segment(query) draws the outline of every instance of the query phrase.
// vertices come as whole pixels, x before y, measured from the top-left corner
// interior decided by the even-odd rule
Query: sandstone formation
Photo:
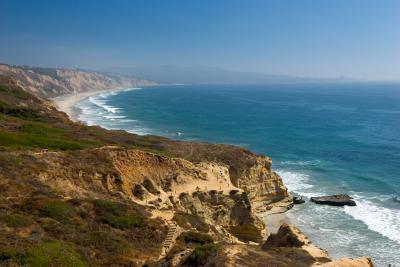
[[[41,181],[66,197],[81,198],[96,198],[106,195],[114,197],[127,199],[165,212],[164,216],[171,212],[176,212],[176,219],[180,221],[183,227],[192,228],[200,224],[221,237],[227,232],[244,241],[261,241],[265,236],[265,227],[262,222],[254,213],[247,193],[231,184],[227,167],[216,163],[192,163],[186,160],[161,156],[139,150],[127,149],[119,147],[102,147],[102,148],[69,153],[44,151],[31,153],[23,152],[14,155],[20,157],[30,157],[34,165],[43,167],[31,173]],[[191,222],[187,217],[196,218],[196,223]],[[158,212],[157,216],[163,216],[162,212]],[[222,230],[214,226],[221,226]]]
[[[353,259],[343,259],[332,261],[327,252],[324,250],[316,246],[295,226],[287,224],[283,224],[277,233],[269,236],[267,240],[262,246],[262,250],[269,252],[274,251],[272,252],[280,251],[281,255],[287,255],[287,259],[293,259],[293,262],[301,262],[298,266],[303,266],[304,264],[307,266],[335,266],[339,267],[343,266],[365,267],[369,267],[373,266],[371,259],[368,257],[364,257]]]
[[[266,251],[270,250],[274,248],[279,248],[283,250],[298,251],[298,250],[305,253],[308,253],[314,262],[312,263],[322,263],[331,261],[327,252],[323,250],[312,244],[310,240],[296,227],[292,225],[287,224],[283,224],[280,228],[276,234],[270,235],[266,242],[262,245],[262,249]]]

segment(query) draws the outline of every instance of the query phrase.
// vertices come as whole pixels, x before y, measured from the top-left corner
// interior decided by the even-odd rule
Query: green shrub
[[[7,94],[12,95],[20,99],[21,99],[25,100],[30,98],[31,97],[29,93],[20,88],[16,89],[12,89],[6,86],[2,85],[0,85],[0,92],[3,92]]]
[[[213,240],[211,236],[207,234],[197,232],[189,231],[190,232],[185,232],[180,235],[178,239],[187,243],[202,244],[213,243]]]
[[[16,263],[20,265],[26,266],[45,267],[49,266],[72,267],[76,267],[87,266],[82,260],[80,256],[74,249],[72,245],[65,243],[56,241],[52,241],[30,246],[24,249],[9,249],[5,251],[0,254],[0,260],[11,260]]]
[[[9,88],[3,85],[0,85],[0,91],[3,92],[8,92],[9,90]]]
[[[30,147],[50,149],[63,150],[74,150],[86,148],[92,145],[87,143],[74,141],[67,137],[49,136],[34,135],[26,133],[0,131],[0,146],[10,147],[17,148],[23,148]]]
[[[11,106],[5,102],[4,102],[0,100],[0,113],[4,113],[8,110],[11,109]]]
[[[39,213],[43,216],[49,217],[59,221],[60,222],[68,222],[68,219],[76,215],[76,212],[74,207],[70,204],[62,201],[56,200],[54,201],[48,202],[43,206],[39,208]]]
[[[186,263],[191,266],[200,266],[205,265],[210,258],[216,255],[219,249],[219,246],[215,244],[204,244],[206,245],[201,245],[196,247],[195,249],[189,256],[186,260]]]
[[[124,230],[125,229],[131,229],[135,227],[141,227],[143,224],[143,217],[139,214],[135,214],[129,213],[127,205],[107,200],[98,199],[93,201],[97,215],[99,216],[99,220],[103,223],[111,225],[112,227]]]
[[[26,133],[39,135],[46,136],[63,135],[65,134],[65,130],[63,129],[49,126],[40,124],[25,124],[21,126],[20,125],[19,130],[22,132]]]
[[[37,111],[28,108],[14,107],[2,101],[0,101],[0,113],[10,116],[11,116],[23,119],[28,119],[37,120],[42,118],[42,117]]]
[[[8,227],[14,227],[14,228],[30,226],[31,222],[30,218],[20,214],[9,214],[11,215],[6,215],[1,217],[0,220],[4,221]]]
[[[61,238],[69,240],[70,239],[77,235],[77,230],[75,225],[67,223],[61,223],[57,221],[51,220],[47,220],[49,221],[43,221],[41,224],[42,228],[49,234],[54,237],[58,239]],[[65,219],[64,222],[66,222]]]
[[[93,203],[95,207],[97,213],[102,214],[122,215],[126,214],[127,210],[127,206],[123,204],[115,202],[108,200],[100,199],[96,199],[98,200],[94,200]]]
[[[117,240],[110,235],[109,233],[100,231],[95,231],[87,234],[82,237],[78,242],[80,244],[84,246],[94,247],[94,248],[105,251],[116,252],[121,252],[125,250],[124,246]]]
[[[123,230],[127,229],[131,229],[135,227],[141,227],[143,224],[143,219],[139,216],[135,215],[131,215],[117,216],[109,215],[103,217],[102,220],[103,223],[106,223],[110,225],[115,228]]]

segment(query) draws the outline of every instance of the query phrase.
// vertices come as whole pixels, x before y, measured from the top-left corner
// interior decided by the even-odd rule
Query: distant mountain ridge
[[[129,76],[134,75],[155,81],[164,84],[259,84],[282,83],[309,83],[332,82],[351,82],[356,80],[342,77],[338,78],[315,78],[299,77],[287,75],[274,75],[256,72],[245,72],[228,70],[220,68],[203,66],[180,67],[180,66],[165,65],[163,66],[149,66],[127,67],[116,67],[103,69],[103,71],[121,75]]]
[[[0,64],[0,76],[4,76],[13,78],[27,91],[42,97],[50,98],[66,94],[84,92],[121,88],[138,87],[157,85],[157,83],[148,80],[136,78],[131,75],[128,77],[118,74],[102,73],[94,71],[90,71],[73,69],[49,68],[22,66],[13,66],[4,64]]]

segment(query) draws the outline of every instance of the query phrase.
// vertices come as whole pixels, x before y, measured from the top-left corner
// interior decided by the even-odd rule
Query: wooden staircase
[[[176,222],[168,219],[167,224],[169,228],[168,231],[166,238],[163,243],[161,257],[164,257],[169,251],[172,247],[174,243],[180,232],[180,229]]]

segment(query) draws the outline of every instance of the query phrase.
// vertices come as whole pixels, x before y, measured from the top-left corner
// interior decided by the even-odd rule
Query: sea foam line
[[[93,104],[104,109],[109,112],[113,113],[117,113],[120,112],[121,108],[119,108],[109,105],[107,105],[105,100],[98,99],[100,98],[105,98],[100,96],[100,97],[93,96],[95,97],[89,97],[89,101]]]
[[[313,185],[309,184],[310,176],[307,174],[292,171],[284,170],[277,170],[276,172],[281,176],[285,184],[289,191],[297,193],[303,195],[308,194],[308,192],[304,192],[304,190],[309,189],[313,187]]]
[[[355,194],[351,194],[354,198],[358,206],[349,207],[351,206],[345,206],[343,210],[344,212],[353,218],[360,221],[364,224],[371,230],[400,244],[400,210],[396,209],[391,209],[377,205],[365,197]],[[303,173],[285,170],[278,170],[277,172],[282,178],[289,191],[296,193],[309,198],[313,196],[319,196],[324,195],[324,192],[313,192],[315,188],[310,182],[310,176]]]
[[[358,206],[351,207],[347,206],[344,209],[345,213],[362,222],[367,225],[369,229],[378,233],[400,244],[400,210],[392,209],[376,205],[372,202],[368,200],[364,199],[357,195],[354,195],[354,198]]]

